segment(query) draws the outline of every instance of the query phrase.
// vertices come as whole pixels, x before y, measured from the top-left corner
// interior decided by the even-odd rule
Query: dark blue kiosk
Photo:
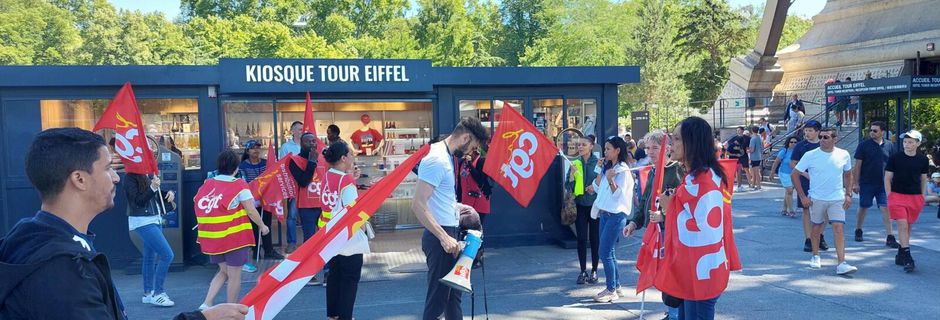
[[[216,155],[226,147],[242,151],[246,141],[254,140],[279,147],[289,136],[289,124],[303,118],[305,92],[311,92],[318,134],[325,138],[326,127],[333,123],[341,129],[340,137],[362,150],[357,162],[367,176],[356,182],[367,186],[433,137],[450,132],[460,116],[478,117],[486,126],[495,127],[502,108],[507,105],[520,111],[550,138],[570,127],[603,137],[617,134],[618,85],[639,82],[639,68],[630,66],[604,67],[433,67],[428,60],[223,59],[213,66],[0,66],[0,217],[0,230],[4,235],[19,219],[35,214],[41,202],[24,174],[24,154],[33,136],[45,128],[78,127],[90,130],[121,85],[129,80],[133,85],[148,136],[165,141],[172,139],[182,155],[175,162],[180,170],[179,213],[164,228],[179,228],[181,252],[175,253],[189,264],[202,261],[195,237],[192,198],[210,170],[214,169]],[[528,208],[523,208],[497,187],[492,197],[492,212],[487,220],[486,246],[516,246],[571,241],[571,230],[560,223],[561,163],[556,160]],[[117,266],[126,265],[140,256],[127,231],[126,200],[119,186],[114,208],[96,218],[89,229],[97,234],[96,247],[108,254]],[[406,180],[371,220],[380,230],[409,230],[419,225],[409,206],[414,185]],[[373,151],[359,144],[363,134],[378,132]]]

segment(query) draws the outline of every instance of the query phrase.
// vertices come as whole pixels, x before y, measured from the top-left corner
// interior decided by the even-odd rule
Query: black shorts
[[[762,162],[761,160],[757,160],[755,161],[750,161],[751,168],[752,167],[760,167]]]

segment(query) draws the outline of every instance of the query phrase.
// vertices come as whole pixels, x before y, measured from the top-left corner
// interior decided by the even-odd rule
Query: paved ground
[[[765,186],[766,191],[737,194],[733,202],[736,237],[745,270],[733,274],[729,287],[718,303],[718,319],[936,319],[940,309],[940,251],[940,221],[936,217],[937,206],[928,206],[915,227],[913,252],[918,268],[914,274],[906,274],[892,262],[896,250],[884,247],[884,233],[877,211],[870,213],[865,225],[867,241],[860,243],[847,239],[847,256],[850,263],[859,267],[859,272],[849,277],[835,275],[835,249],[822,253],[824,269],[814,270],[808,268],[809,254],[802,252],[803,238],[799,220],[779,215],[781,190]],[[576,251],[551,246],[493,249],[487,251],[486,287],[490,317],[494,319],[635,319],[640,317],[641,297],[629,295],[614,303],[595,304],[590,298],[602,289],[601,285],[586,286],[574,284],[578,266]],[[397,253],[379,253],[368,257],[363,281],[360,285],[355,314],[358,319],[418,319],[422,310],[426,283],[421,254],[416,241],[397,241]],[[130,319],[168,319],[177,312],[194,309],[201,303],[214,268],[196,266],[168,276],[167,288],[177,307],[163,309],[139,304],[138,296],[140,289],[139,276],[116,275],[117,285],[126,302]],[[325,287],[305,287],[276,319],[325,319]],[[639,238],[623,239],[618,251],[622,274],[628,286],[635,285],[637,273],[634,267]],[[646,299],[646,319],[661,319],[664,309],[658,292],[647,292]],[[472,275],[475,289],[480,296],[484,290],[483,273],[476,269]],[[853,230],[856,208],[849,209],[847,230]],[[477,296],[476,309],[478,317],[484,311],[482,297]],[[465,296],[464,307],[466,318],[470,319],[470,298]],[[254,283],[250,276],[243,285],[245,293]],[[398,233],[393,237],[406,238],[410,233]],[[826,230],[826,239],[832,239],[831,230]]]

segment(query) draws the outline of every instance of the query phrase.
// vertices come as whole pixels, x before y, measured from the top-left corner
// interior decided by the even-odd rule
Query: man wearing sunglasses
[[[789,165],[793,169],[801,159],[807,152],[817,149],[820,145],[819,135],[821,128],[821,124],[815,120],[809,120],[804,124],[803,133],[805,139],[799,142],[794,146]],[[810,221],[810,208],[803,205],[802,201],[797,201],[798,207],[802,209],[803,213],[802,219],[805,238],[803,252],[812,252],[812,246],[810,238],[812,231],[812,225]],[[809,192],[810,188],[810,183],[806,176],[795,174],[791,171],[791,177],[794,185],[799,184],[802,188],[803,192]],[[826,252],[829,248],[821,232],[819,236],[820,249]]]
[[[883,121],[873,121],[869,129],[870,139],[865,140],[859,144],[854,154],[855,162],[853,173],[855,180],[853,192],[859,194],[860,200],[857,216],[854,241],[859,242],[863,241],[863,232],[862,227],[868,209],[873,206],[873,197],[882,214],[882,219],[886,232],[886,246],[897,249],[899,245],[892,231],[892,227],[887,207],[887,195],[884,184],[884,177],[885,165],[889,157],[895,153],[895,145],[890,141],[884,138],[887,126]]]
[[[837,136],[834,129],[826,128],[819,133],[820,147],[805,154],[795,166],[793,175],[801,175],[809,178],[810,186],[809,194],[805,193],[801,184],[795,184],[799,198],[804,207],[810,207],[811,222],[813,223],[811,236],[812,252],[810,267],[816,269],[821,268],[821,259],[819,255],[819,237],[823,231],[825,219],[827,215],[832,228],[835,241],[838,263],[835,273],[842,275],[856,272],[857,268],[848,264],[845,260],[844,226],[845,218],[845,211],[852,203],[852,185],[854,181],[851,174],[852,164],[850,155],[846,150],[835,147]]]

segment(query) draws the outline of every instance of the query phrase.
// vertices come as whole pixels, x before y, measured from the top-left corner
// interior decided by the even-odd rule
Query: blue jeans
[[[675,308],[669,307],[667,305],[667,319],[670,320],[678,320],[679,318],[679,308]]]
[[[288,202],[288,207],[286,221],[287,228],[286,235],[288,244],[297,244],[296,229],[296,221],[298,210],[296,204],[296,199],[290,199]]]
[[[689,300],[684,300],[682,304],[679,308],[680,312],[679,315],[679,320],[713,320],[715,313],[715,307],[719,297],[711,299],[695,301]]]
[[[142,271],[145,293],[153,292],[156,295],[164,292],[164,283],[170,264],[174,258],[174,254],[170,246],[162,233],[162,228],[156,224],[150,224],[134,229],[142,239],[143,245]],[[155,255],[158,259],[155,262]]]
[[[618,213],[613,214],[602,211],[599,214],[599,255],[603,265],[607,290],[613,291],[620,286],[619,275],[615,251],[616,245],[620,240],[626,221],[626,215]]]
[[[314,235],[321,212],[321,208],[300,208],[299,213],[302,226],[303,238],[304,242]]]

